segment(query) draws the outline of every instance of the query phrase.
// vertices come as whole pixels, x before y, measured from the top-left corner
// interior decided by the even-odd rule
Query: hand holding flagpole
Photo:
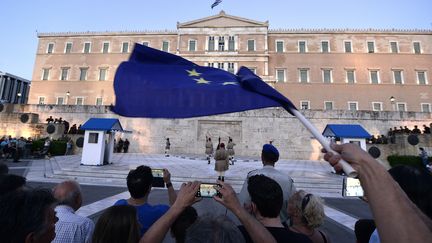
[[[331,152],[335,154],[339,154],[339,153],[330,148],[330,144],[321,133],[319,133],[315,127],[297,110],[295,109],[290,109],[290,112],[294,114],[300,121],[312,134],[328,152]],[[342,159],[338,161],[342,166],[342,168],[345,174],[350,177],[357,177],[357,173],[350,164],[345,161]]]

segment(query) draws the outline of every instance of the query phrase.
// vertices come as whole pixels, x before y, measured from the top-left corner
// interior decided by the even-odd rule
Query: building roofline
[[[432,34],[432,29],[394,29],[396,28],[389,29],[367,28],[362,29],[348,28],[333,28],[329,29],[325,28],[292,28],[290,29],[269,29],[269,33],[273,34],[282,33],[280,34],[289,33],[300,33],[313,34],[320,33],[324,34],[329,33],[327,34],[338,33],[358,33],[379,34],[383,33],[394,34]]]
[[[0,76],[5,76],[12,77],[18,80],[25,81],[29,83],[31,82],[30,80],[14,75],[6,72],[0,71]]]
[[[37,37],[39,38],[46,37],[58,37],[62,36],[66,37],[81,36],[113,36],[132,35],[136,35],[157,34],[162,34],[166,35],[177,34],[177,30],[146,30],[140,31],[136,30],[138,31],[106,31],[104,32],[100,31],[96,31],[74,32],[45,32],[37,33]]]
[[[253,24],[258,25],[256,26],[267,27],[268,29],[269,23],[268,21],[263,22],[249,19],[241,17],[230,15],[226,14],[224,11],[220,11],[217,15],[214,15],[198,19],[181,23],[179,22],[177,22],[177,28],[191,28],[190,25],[192,25],[196,23],[198,23],[209,20],[216,19],[220,17],[225,17],[237,20],[242,21]]]

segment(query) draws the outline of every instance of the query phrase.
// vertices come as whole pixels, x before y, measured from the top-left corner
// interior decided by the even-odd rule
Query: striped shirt
[[[80,216],[75,214],[75,211],[70,206],[64,205],[60,205],[55,208],[56,215],[59,219],[55,226],[56,237],[51,243],[61,243],[65,242],[72,243],[91,243],[93,232],[95,227],[93,221],[85,217]]]

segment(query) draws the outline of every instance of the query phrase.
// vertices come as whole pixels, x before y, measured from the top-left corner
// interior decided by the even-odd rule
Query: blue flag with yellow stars
[[[115,105],[112,107],[112,111],[122,116],[129,117],[164,118],[187,118],[237,112],[248,110],[281,106],[289,111],[296,108],[290,101],[263,81],[246,67],[241,67],[236,75],[220,69],[200,66],[181,57],[138,44],[137,43],[128,61],[121,63],[116,72],[114,83],[114,89],[116,97]]]

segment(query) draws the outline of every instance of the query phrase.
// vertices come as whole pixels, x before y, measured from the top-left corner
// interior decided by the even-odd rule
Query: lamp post
[[[70,93],[68,90],[66,93],[66,105],[68,105],[69,97],[70,97]]]
[[[395,104],[395,97],[391,96],[390,99],[390,103],[391,101],[393,111],[397,110],[396,109]]]

